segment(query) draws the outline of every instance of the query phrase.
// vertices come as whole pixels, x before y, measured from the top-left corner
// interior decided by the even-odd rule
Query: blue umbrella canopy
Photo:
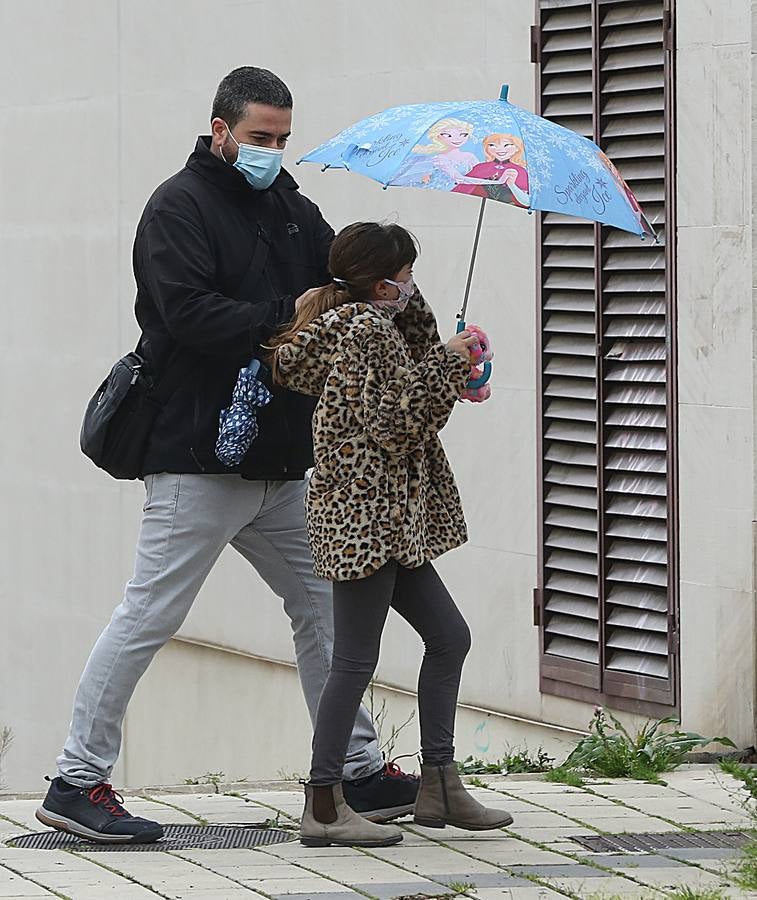
[[[654,237],[654,231],[633,194],[612,162],[593,141],[508,102],[506,84],[498,100],[415,104],[389,108],[348,127],[297,161],[317,163],[326,168],[341,168],[362,174],[388,187],[399,186],[462,193],[511,204],[525,209],[557,212],[610,225],[638,235]]]

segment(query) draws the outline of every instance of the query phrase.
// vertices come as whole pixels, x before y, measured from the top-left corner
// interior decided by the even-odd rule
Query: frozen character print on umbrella
[[[597,155],[611,175],[616,185],[626,196],[641,229],[646,224],[648,229],[651,230],[635,196],[633,192],[611,160],[603,151],[599,151]]]
[[[393,185],[421,187],[451,192],[460,177],[469,172],[480,160],[475,154],[461,149],[472,138],[473,126],[469,123],[453,118],[446,118],[433,125],[426,134],[430,143],[416,145],[408,158],[392,180]]]
[[[524,208],[529,208],[529,188],[527,166],[523,141],[518,137],[511,134],[493,133],[484,138],[482,145],[486,161],[478,163],[466,174],[458,176],[454,192],[470,194],[515,205]]]

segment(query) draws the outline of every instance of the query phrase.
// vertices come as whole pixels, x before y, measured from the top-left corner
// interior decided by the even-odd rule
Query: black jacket
[[[260,432],[239,468],[231,470],[217,461],[214,452],[220,410],[228,406],[239,369],[261,354],[260,345],[293,316],[295,298],[309,287],[326,283],[328,250],[334,234],[315,204],[300,194],[295,180],[284,170],[267,191],[252,190],[242,174],[210,152],[210,138],[201,136],[185,167],[156,190],[148,202],[137,229],[133,255],[137,293],[135,311],[142,333],[139,346],[159,378],[174,366],[187,372],[159,414],[148,445],[143,473],[209,473],[238,472],[248,479],[298,479],[313,465],[311,425],[314,400],[277,387],[270,405],[258,413]],[[269,248],[264,271],[244,297],[238,293],[254,255],[257,240],[267,240]]]

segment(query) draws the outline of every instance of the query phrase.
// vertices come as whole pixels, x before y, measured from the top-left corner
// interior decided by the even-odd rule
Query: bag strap
[[[169,367],[155,388],[151,391],[150,398],[155,402],[162,405],[168,400],[181,383],[196,368],[196,360],[186,357]],[[257,230],[257,238],[253,255],[247,269],[234,292],[238,296],[242,296],[253,288],[264,268],[268,257],[269,249],[269,239],[264,229],[258,223]]]

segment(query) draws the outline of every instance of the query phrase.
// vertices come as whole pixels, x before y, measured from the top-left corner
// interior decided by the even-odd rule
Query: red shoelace
[[[411,780],[418,780],[420,776],[404,772],[394,761],[390,761],[385,764],[384,773],[386,776],[394,778],[401,778]]]
[[[101,783],[93,788],[88,792],[88,796],[91,802],[96,805],[103,805],[106,810],[115,816],[120,817],[128,814],[122,805],[124,801],[122,796],[115,791],[109,783]]]

